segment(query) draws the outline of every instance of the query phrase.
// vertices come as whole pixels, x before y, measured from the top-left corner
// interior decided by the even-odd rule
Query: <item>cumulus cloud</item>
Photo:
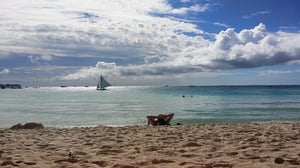
[[[189,41],[189,45],[183,45],[178,42],[173,45],[179,46],[173,52],[171,51],[164,55],[154,55],[146,57],[143,64],[135,65],[118,66],[114,63],[108,63],[100,62],[94,67],[84,68],[75,73],[78,76],[85,76],[79,74],[91,74],[94,69],[98,69],[97,74],[101,71],[107,72],[108,68],[111,74],[118,76],[143,76],[147,75],[150,76],[173,75],[197,72],[208,72],[224,70],[251,68],[286,63],[300,60],[300,49],[299,45],[300,39],[300,34],[296,33],[290,33],[282,32],[272,33],[268,32],[265,25],[261,23],[252,29],[245,29],[238,32],[231,28],[223,31],[216,35],[216,41],[210,41],[195,37],[194,38],[193,42]],[[100,69],[98,64],[105,67]]]
[[[103,62],[99,61],[101,62],[97,62],[96,67],[99,69],[113,69],[117,66],[116,65],[113,61],[112,63]]]
[[[300,59],[300,47],[296,45],[300,40],[300,33],[287,33],[283,32],[271,33],[267,32],[266,28],[264,24],[260,24],[252,29],[247,30],[243,30],[238,33],[232,29],[228,29],[219,33],[216,37],[215,45],[222,53],[219,57],[214,60],[218,64],[221,69],[225,67],[232,68],[247,68],[263,66],[268,65],[272,65],[284,63],[291,61]]]
[[[10,70],[6,68],[2,70],[1,69],[0,74],[1,74],[5,75],[10,73]]]
[[[99,77],[100,74],[105,75],[108,73],[106,72],[110,72],[110,74],[113,74],[113,71],[118,68],[117,67],[115,62],[108,62],[98,61],[95,66],[85,67],[82,68],[73,73],[69,74],[66,75],[61,78],[63,80],[74,80],[88,78],[94,78]]]

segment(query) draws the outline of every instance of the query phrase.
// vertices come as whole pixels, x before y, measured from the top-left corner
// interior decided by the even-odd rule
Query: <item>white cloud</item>
[[[48,64],[44,62],[47,61],[45,62],[50,61],[54,58],[49,54],[45,54],[47,55],[34,56],[32,55],[28,56],[28,58],[32,64],[39,65],[46,64],[46,65]]]
[[[74,73],[69,74],[62,77],[61,79],[64,80],[74,80],[88,78],[94,78],[99,77],[100,74],[105,75],[108,73],[106,72],[110,72],[110,75],[112,75],[114,70],[117,69],[116,63],[114,62],[109,63],[107,62],[100,61],[93,67],[84,67],[80,69]]]
[[[190,0],[180,0],[180,2],[185,3],[192,1]]]
[[[2,70],[1,69],[0,74],[1,74],[5,75],[10,73],[10,70],[6,68]]]
[[[170,13],[175,14],[185,14],[189,12],[203,12],[208,10],[209,9],[209,5],[207,4],[201,5],[197,4],[189,7],[183,7],[170,10],[169,14]]]
[[[104,0],[100,1],[94,0],[88,0],[83,3],[79,0],[75,0],[70,3],[66,0],[54,1],[38,0],[29,0],[25,2],[20,0],[2,2],[0,9],[0,21],[1,19],[0,32],[1,36],[0,41],[0,53],[14,52],[15,53],[23,53],[29,55],[44,55],[44,53],[50,53],[55,56],[76,57],[122,57],[122,59],[138,59],[143,60],[150,53],[156,53],[163,50],[170,51],[179,47],[173,44],[182,38],[187,38],[181,33],[190,32],[198,34],[203,33],[196,25],[179,21],[165,17],[160,17],[152,14],[170,14],[177,8],[172,8],[165,0],[150,0],[146,1],[132,0],[120,0],[116,1]],[[187,7],[186,11],[193,11],[195,12],[203,10],[199,4],[194,6]],[[35,57],[32,60],[35,64],[40,58],[36,62]],[[0,58],[5,56],[0,54]]]
[[[50,61],[54,58],[50,55],[52,54],[47,54],[43,55],[40,57],[42,60]]]
[[[296,26],[281,26],[278,28],[282,31],[297,31],[299,28]]]
[[[295,73],[300,73],[300,70],[269,70],[265,71],[261,71],[257,74],[260,76],[264,76],[277,75],[281,75]]]
[[[112,63],[103,62],[97,62],[96,67],[99,69],[113,69],[117,66],[116,65],[113,61]]]
[[[84,79],[93,78],[97,75],[101,74],[101,73],[97,68],[91,67],[85,67],[80,69],[74,73],[68,74],[60,78],[63,80],[71,80]]]
[[[257,43],[257,42],[265,37],[267,33],[266,26],[263,24],[261,23],[253,29],[247,30],[243,30],[238,34],[239,38],[242,43],[246,43],[250,42]]]
[[[197,37],[190,38],[192,37],[187,37],[182,42],[174,41],[173,46],[177,46],[177,48],[164,53],[166,55],[154,55],[145,57],[144,64],[136,65],[117,66],[114,62],[109,70],[108,71],[115,76],[150,76],[175,75],[198,72],[210,72],[214,71],[257,67],[287,63],[300,60],[300,49],[299,45],[300,39],[300,34],[294,33],[285,33],[281,32],[273,33],[269,33],[264,24],[260,24],[252,29],[246,29],[236,32],[230,28],[217,34],[215,41],[210,41]],[[94,71],[95,68],[99,70],[97,67],[84,68],[75,73],[78,76],[85,76],[79,74],[91,74],[92,72],[99,74],[99,71]],[[100,63],[102,64],[106,65],[106,63]]]
[[[247,68],[264,66],[269,65],[274,65],[284,63],[291,61],[300,59],[300,48],[297,44],[300,40],[300,33],[282,33],[284,32],[271,33],[267,32],[264,24],[260,24],[253,29],[243,30],[238,33],[231,29],[227,29],[227,30],[220,33],[216,36],[217,39],[215,43],[216,47],[220,50],[222,54],[217,58],[213,61],[218,63],[219,68],[223,69],[226,67],[233,69],[234,68]]]
[[[216,22],[215,22],[212,24],[219,26],[227,28],[231,27],[230,26],[224,23]]]
[[[35,65],[46,65],[56,57],[86,57],[100,60],[93,66],[80,68],[76,71],[70,72],[61,79],[70,80],[88,78],[93,78],[101,73],[117,76],[152,76],[173,75],[197,72],[208,72],[232,69],[257,67],[299,61],[300,57],[300,32],[292,33],[282,32],[270,33],[262,23],[251,29],[245,29],[238,32],[234,28],[229,28],[215,35],[215,39],[206,39],[202,36],[209,34],[200,29],[198,25],[183,20],[179,15],[206,11],[211,7],[207,4],[198,4],[174,9],[166,0],[118,0],[114,1],[108,0],[87,0],[83,2],[79,0],[75,0],[71,3],[67,0],[52,1],[46,0],[14,0],[1,2],[0,11],[0,59],[15,54],[27,57]],[[254,16],[271,13],[269,11],[262,11],[249,15]],[[215,22],[217,26],[229,27],[225,23]]]
[[[223,50],[227,50],[232,48],[233,46],[238,45],[244,45],[248,43],[252,43],[256,44],[266,36],[267,34],[266,28],[264,24],[261,23],[253,29],[245,29],[239,32],[240,33],[235,32],[233,28],[228,28],[227,30],[223,31],[216,35],[216,38],[215,45],[219,48]]]
[[[272,12],[270,11],[258,11],[256,12],[242,16],[242,18],[246,19],[250,19],[254,17],[256,17],[260,15],[264,15],[269,14]]]
[[[216,47],[220,48],[222,50],[227,50],[231,48],[233,46],[240,43],[241,42],[239,38],[237,33],[235,32],[233,28],[230,28],[224,31],[221,31],[220,33],[216,35],[216,39],[215,43]]]

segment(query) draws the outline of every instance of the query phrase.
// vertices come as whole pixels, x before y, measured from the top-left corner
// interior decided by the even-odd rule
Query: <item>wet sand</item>
[[[219,124],[164,126],[155,127],[143,126],[109,127],[101,126],[90,128],[70,128],[66,129],[46,128],[38,130],[32,129],[15,130],[5,129],[0,129],[0,167],[56,167],[54,168],[99,167],[132,168],[138,167],[159,168],[163,167],[170,168],[178,167],[189,168],[290,168],[300,168],[300,123],[295,123],[261,123],[239,124]]]

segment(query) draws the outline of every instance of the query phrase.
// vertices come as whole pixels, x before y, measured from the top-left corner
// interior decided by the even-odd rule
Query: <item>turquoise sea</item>
[[[48,87],[16,89],[0,89],[0,128],[7,128],[17,123],[34,122],[40,122],[49,127],[65,127],[84,126],[107,125],[113,126],[136,125],[142,125],[146,124],[146,115],[156,115],[162,113],[175,113],[172,123],[192,124],[199,123],[231,123],[254,122],[289,121],[300,121],[300,86],[180,86],[158,87],[118,87],[114,86],[105,91],[96,91],[95,87]]]

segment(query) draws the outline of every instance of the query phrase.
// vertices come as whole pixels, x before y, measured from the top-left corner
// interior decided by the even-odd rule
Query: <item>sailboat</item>
[[[98,82],[97,86],[97,90],[106,90],[106,87],[108,87],[112,85],[106,81],[102,75],[101,74],[100,79]]]

